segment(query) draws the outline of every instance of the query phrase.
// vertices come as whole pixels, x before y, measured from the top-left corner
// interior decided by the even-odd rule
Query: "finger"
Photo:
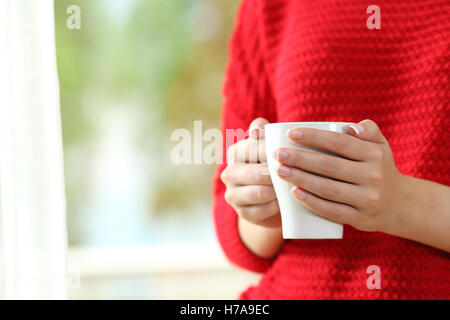
[[[289,136],[291,140],[303,146],[330,152],[344,157],[349,159],[358,160],[367,160],[370,155],[371,147],[369,143],[362,140],[351,135],[329,131],[310,128],[297,128],[289,130]]]
[[[272,186],[272,180],[271,180],[267,164],[233,164],[229,166],[222,172],[221,177],[222,181],[226,184],[229,184],[237,186],[242,185],[267,185]]]
[[[348,205],[335,202],[323,199],[304,190],[295,187],[291,189],[294,197],[304,205],[310,209],[317,214],[329,220],[342,224],[347,224],[354,225],[356,221],[358,215],[358,211],[354,208]]]
[[[264,126],[269,123],[269,121],[263,118],[258,118],[254,120],[253,120],[249,128],[249,134],[251,138],[256,139],[260,139],[264,138]]]
[[[275,215],[272,216],[262,221],[258,222],[259,225],[270,228],[281,227],[282,223],[281,219],[281,215],[279,214],[279,210],[278,210]],[[278,207],[278,203],[275,201],[276,206]]]
[[[266,161],[266,157],[265,140],[263,139],[249,139],[242,141],[242,143],[236,145],[237,158],[239,159],[239,162],[252,163],[260,163]]]
[[[364,194],[362,189],[355,185],[343,182],[333,180],[306,172],[301,170],[291,168],[283,166],[280,166],[277,171],[279,176],[284,180],[300,188],[325,199],[350,205],[359,208],[363,205]]]
[[[263,204],[277,199],[273,186],[259,185],[247,185],[233,188],[228,188],[225,194],[225,198],[227,202],[232,204],[235,206],[243,206]]]
[[[269,222],[270,218],[274,218],[276,221],[281,218],[275,218],[273,217],[279,216],[279,207],[278,202],[279,201],[275,200],[264,204],[247,206],[241,206],[236,208],[236,213],[244,219],[253,223],[257,223],[259,224],[264,221]]]
[[[239,141],[228,149],[227,158],[228,163],[258,163],[265,162],[266,160],[265,142],[264,139],[260,140],[252,139],[248,139]]]
[[[383,135],[377,124],[371,120],[363,120],[357,124],[351,125],[348,131],[348,133],[363,140],[369,141],[377,143],[383,143],[387,142],[386,138]]]
[[[276,151],[274,157],[282,164],[291,167],[302,169],[302,170],[318,174],[328,177],[356,184],[362,183],[364,175],[364,163],[354,161],[338,157],[320,153],[290,148],[281,148]]]

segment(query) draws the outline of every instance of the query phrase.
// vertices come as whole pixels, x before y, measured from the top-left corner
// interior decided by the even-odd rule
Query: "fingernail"
[[[284,166],[281,165],[278,169],[278,174],[283,177],[289,177],[292,173],[292,169],[288,167]]]
[[[355,132],[358,135],[363,132],[365,131],[365,127],[363,125],[359,124],[352,124],[354,125],[350,125],[350,129],[351,127]]]
[[[288,157],[288,152],[283,150],[277,150],[274,155],[274,158],[279,161],[282,161],[287,159]]]
[[[295,140],[298,140],[302,138],[304,134],[303,131],[295,129],[293,129],[289,131],[289,137]]]
[[[303,200],[306,198],[306,193],[302,190],[298,188],[294,187],[292,188],[295,189],[293,193],[300,199]]]

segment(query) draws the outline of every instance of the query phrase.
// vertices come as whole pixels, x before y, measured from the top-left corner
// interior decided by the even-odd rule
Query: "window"
[[[235,298],[248,282],[254,282],[257,277],[232,268],[223,256],[216,242],[211,216],[211,178],[215,169],[214,165],[175,165],[170,162],[170,151],[174,144],[170,138],[174,129],[183,128],[193,131],[194,121],[201,120],[204,128],[220,128],[220,116],[222,101],[221,89],[227,56],[227,47],[238,2],[225,0],[204,1],[128,0],[76,0],[80,15],[80,29],[67,27],[67,19],[78,11],[67,12],[67,8],[76,3],[70,0],[57,0],[55,4],[58,68],[61,87],[61,104],[64,145],[69,245],[69,259],[73,280],[71,296],[75,298]],[[76,281],[81,273],[81,287]]]
[[[177,1],[155,0],[42,0],[38,1],[6,0],[0,12],[0,159],[1,212],[0,227],[2,234],[0,245],[0,297],[39,298],[65,298],[68,289],[72,299],[113,299],[117,298],[158,299],[236,298],[246,285],[257,281],[258,276],[232,268],[223,256],[215,237],[211,217],[211,180],[215,167],[211,165],[176,165],[170,161],[171,132],[182,127],[192,132],[195,121],[201,120],[204,128],[218,128],[222,102],[221,90],[227,55],[227,46],[238,2],[225,0],[199,0]]]

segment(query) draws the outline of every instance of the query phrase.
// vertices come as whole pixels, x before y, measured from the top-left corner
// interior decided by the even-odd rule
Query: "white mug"
[[[280,164],[274,157],[275,151],[282,147],[295,148],[310,151],[331,154],[327,152],[301,146],[295,143],[287,136],[290,129],[299,128],[312,128],[337,132],[342,133],[346,133],[349,126],[354,123],[342,122],[293,122],[289,123],[273,123],[265,126],[265,141],[267,157],[267,161],[272,181],[279,204],[282,222],[283,239],[342,239],[343,235],[343,226],[319,216],[299,202],[291,193],[292,185],[279,177],[277,173]]]

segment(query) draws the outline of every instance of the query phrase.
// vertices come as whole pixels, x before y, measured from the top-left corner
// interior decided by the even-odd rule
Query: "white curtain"
[[[66,260],[67,246],[61,126],[59,104],[59,87],[57,75],[54,28],[54,13],[53,0],[0,0],[0,178],[1,206],[3,254],[0,261],[4,275],[6,299],[66,299],[67,293]]]

